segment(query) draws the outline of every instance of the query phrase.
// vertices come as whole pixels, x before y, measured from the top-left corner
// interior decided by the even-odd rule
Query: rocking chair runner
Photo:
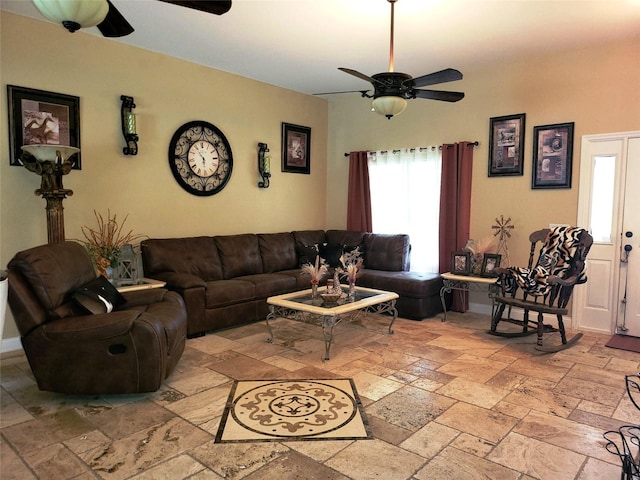
[[[586,282],[585,261],[593,241],[591,236],[585,229],[574,227],[556,227],[552,229],[544,229],[533,232],[529,237],[531,249],[527,268],[513,267],[494,269],[499,277],[498,283],[503,293],[493,298],[497,305],[493,315],[490,333],[498,336],[513,337],[528,335],[537,331],[537,350],[549,352],[560,351],[574,344],[582,337],[582,333],[577,334],[567,342],[563,318],[568,312],[567,308],[574,286]],[[544,346],[543,341],[544,332],[560,332],[562,345],[558,346]],[[522,332],[498,332],[497,328],[500,321],[522,325]],[[544,314],[557,315],[558,329],[543,323]],[[511,319],[511,307],[518,307],[524,310],[523,320]],[[534,260],[538,242],[543,242],[535,265]],[[537,312],[537,321],[529,320],[529,311]],[[508,305],[507,319],[502,317]],[[537,328],[529,332],[529,326]]]

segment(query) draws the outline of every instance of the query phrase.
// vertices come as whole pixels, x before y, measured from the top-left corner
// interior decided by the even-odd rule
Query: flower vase
[[[354,281],[350,279],[349,281],[349,285],[348,294],[349,300],[354,301],[355,299],[355,281]]]
[[[314,299],[318,297],[318,284],[312,283],[311,288],[311,293],[312,299]]]

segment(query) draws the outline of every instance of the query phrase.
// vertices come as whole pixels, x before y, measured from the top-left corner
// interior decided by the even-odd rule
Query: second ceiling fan
[[[461,72],[452,68],[446,69],[414,78],[407,74],[394,71],[394,5],[397,0],[387,0],[391,5],[390,55],[388,72],[379,73],[369,76],[352,69],[340,67],[339,70],[371,83],[374,88],[374,95],[369,95],[367,91],[360,91],[363,97],[374,98],[372,106],[375,111],[384,115],[389,119],[403,111],[407,104],[406,99],[419,98],[452,102],[456,102],[464,98],[464,93],[438,90],[429,90],[419,89],[423,87],[453,81],[461,80],[463,76]]]

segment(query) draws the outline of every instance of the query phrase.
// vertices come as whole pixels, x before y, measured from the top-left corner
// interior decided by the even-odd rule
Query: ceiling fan
[[[110,0],[33,0],[34,4],[43,16],[50,20],[61,24],[71,32],[74,32],[81,28],[96,26],[105,37],[122,37],[130,34],[135,30],[113,4]],[[221,15],[227,12],[231,7],[232,0],[158,0],[160,1],[217,15]]]
[[[374,92],[371,96],[367,90],[359,91],[363,97],[374,99],[372,105],[373,109],[377,112],[384,115],[389,119],[403,111],[407,104],[406,100],[419,98],[452,102],[456,102],[464,98],[464,93],[438,90],[424,90],[419,87],[460,80],[463,78],[462,72],[451,68],[414,78],[407,74],[394,71],[393,61],[394,57],[394,5],[397,0],[387,0],[391,5],[390,53],[389,68],[388,72],[379,73],[369,76],[352,69],[340,67],[339,70],[371,83],[374,88]]]

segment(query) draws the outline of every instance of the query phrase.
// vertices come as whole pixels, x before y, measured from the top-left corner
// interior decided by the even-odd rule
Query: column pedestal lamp
[[[21,160],[25,168],[41,176],[41,186],[34,193],[43,197],[46,201],[46,208],[48,243],[57,243],[65,240],[64,221],[64,215],[62,203],[65,198],[72,195],[74,191],[63,188],[62,177],[70,172],[74,163],[69,157],[80,151],[78,148],[69,146],[41,144],[43,145],[25,145],[20,148],[31,155]]]

